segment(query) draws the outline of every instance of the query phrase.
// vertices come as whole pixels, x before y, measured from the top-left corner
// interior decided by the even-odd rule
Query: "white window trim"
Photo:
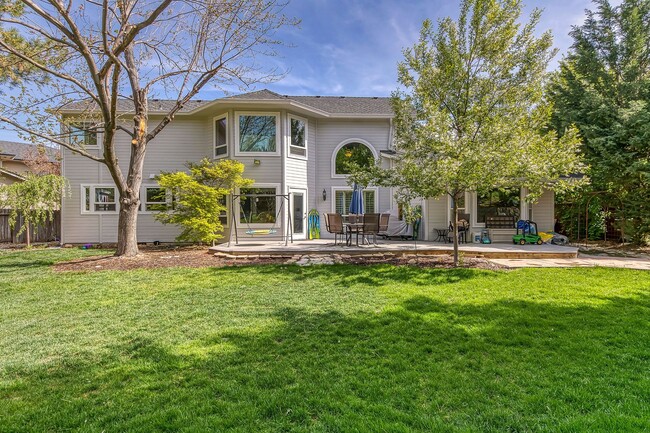
[[[225,197],[226,205],[226,213],[225,218],[226,216],[226,222],[222,224],[222,228],[227,228],[231,225],[229,223],[231,219],[231,212],[232,206],[231,207],[232,198],[232,194],[228,194],[223,197]],[[221,217],[221,215],[218,216]]]
[[[249,227],[255,229],[262,228],[269,228],[274,226],[278,228],[284,228],[284,217],[286,210],[286,202],[283,208],[283,212],[278,216],[277,213],[281,204],[280,200],[286,200],[281,197],[276,197],[276,207],[275,211],[276,215],[281,221],[274,223],[247,223],[239,219],[241,215],[241,206],[238,198],[236,205],[237,212],[236,213],[238,228],[241,229],[245,229]],[[276,192],[275,195],[281,194],[281,183],[257,183],[244,189],[267,188],[275,188]],[[237,195],[241,194],[241,190],[239,187],[236,193]]]
[[[375,160],[378,160],[379,155],[375,148],[368,141],[358,138],[351,138],[345,140],[337,145],[331,157],[331,179],[345,179],[350,175],[344,174],[336,174],[336,156],[341,148],[348,144],[356,142],[366,145],[371,151]]]
[[[155,211],[146,210],[146,189],[151,188],[157,188],[165,189],[157,184],[147,184],[141,186],[140,195],[140,202],[141,210],[138,211],[142,214],[154,214],[159,212]],[[172,197],[170,189],[166,189],[166,198],[166,203],[169,208],[172,202]]]
[[[478,216],[478,196],[477,192],[472,192],[472,201],[471,199],[472,207],[471,212],[472,226],[480,228],[485,228],[485,223],[483,222],[479,223],[477,220]],[[519,186],[520,194],[520,218],[522,218],[527,210],[523,210],[527,205],[524,199],[526,194],[524,192],[524,188]],[[466,207],[468,202],[466,197]]]
[[[212,121],[213,131],[213,159],[218,159],[227,158],[229,155],[230,144],[229,139],[230,135],[229,132],[230,126],[229,121],[229,117],[228,113],[224,113],[224,114],[214,117]],[[222,120],[220,119],[225,119],[226,129],[226,143],[225,145],[226,149],[226,153],[221,155],[217,155],[216,136],[216,124],[217,120]]]
[[[113,215],[118,213],[120,208],[119,203],[119,193],[116,186],[113,184],[80,184],[80,208],[81,214],[86,215],[93,215],[106,214]],[[94,206],[95,188],[115,188],[115,199],[116,211],[94,211]],[[91,202],[89,208],[91,210],[86,210],[85,207],[86,202],[85,199],[85,189],[90,187],[90,196]]]
[[[234,155],[237,156],[280,156],[280,150],[282,146],[281,135],[280,112],[254,112],[243,111],[241,112],[235,112],[235,132]],[[240,150],[240,116],[275,116],[276,142],[276,148],[275,152],[246,152]]]
[[[336,191],[353,191],[353,188],[348,186],[336,186],[331,188],[331,212],[334,213],[336,212]],[[375,195],[375,209],[371,211],[365,208],[365,213],[379,213],[378,209],[380,208],[379,199],[379,193],[377,187],[370,187],[362,189],[365,191],[374,191]]]
[[[306,160],[308,159],[309,148],[308,141],[309,123],[307,119],[302,117],[291,114],[288,114],[287,119],[287,157],[295,159]],[[291,120],[296,120],[304,122],[305,126],[305,132],[304,136],[305,144],[304,148],[302,147],[292,145],[291,128]],[[291,148],[304,149],[305,154],[304,156],[291,153]]]
[[[64,126],[64,127],[68,134],[67,141],[70,145],[71,141],[70,140],[72,133],[70,129],[71,126],[79,125],[83,125],[84,127],[88,125],[93,125],[92,123],[86,122],[80,121],[82,122],[72,122]],[[93,150],[100,149],[101,135],[99,132],[95,132],[96,138],[96,143],[98,144],[93,145],[81,146],[77,146],[83,149],[88,149]]]

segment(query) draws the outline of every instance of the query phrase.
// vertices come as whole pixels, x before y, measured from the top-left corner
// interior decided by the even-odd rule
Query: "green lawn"
[[[355,267],[342,265],[306,268],[280,266],[54,274],[48,267],[53,262],[94,253],[77,250],[0,253],[0,432],[149,432],[156,431],[321,432],[625,432],[650,431],[650,273],[616,269],[527,270],[496,272],[473,270],[427,270],[389,266]]]

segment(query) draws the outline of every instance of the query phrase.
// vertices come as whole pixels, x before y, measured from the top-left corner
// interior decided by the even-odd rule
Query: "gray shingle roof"
[[[357,97],[335,96],[297,96],[281,95],[265,89],[258,91],[230,97],[223,99],[240,100],[264,100],[291,101],[296,102],[308,107],[334,115],[340,114],[352,115],[356,114],[363,115],[381,115],[392,116],[393,112],[390,102],[390,98],[384,97]]]
[[[281,95],[263,88],[263,90],[227,97],[213,101],[201,100],[191,100],[181,109],[180,113],[187,113],[219,101],[229,102],[242,101],[250,102],[259,101],[271,101],[295,103],[331,115],[357,115],[384,116],[389,117],[394,114],[390,104],[390,98],[384,97],[357,97],[335,96],[297,96]],[[150,112],[166,112],[173,108],[176,100],[149,99]],[[86,111],[95,107],[95,104],[82,101],[71,103],[61,108],[65,111]],[[132,102],[127,99],[120,99],[118,103],[118,111],[127,112],[133,109]]]
[[[93,111],[97,109],[96,103],[89,101],[75,101],[67,104],[61,107],[61,111],[79,111],[84,112]],[[177,100],[149,99],[149,110],[155,112],[169,112],[174,106]],[[181,112],[190,112],[202,106],[210,103],[213,101],[201,100],[189,100],[181,110]],[[117,105],[117,112],[126,112],[133,111],[133,102],[129,99],[119,99]]]
[[[24,160],[30,150],[38,148],[37,146],[32,144],[7,141],[0,140],[0,155],[9,157],[16,160]],[[45,151],[50,161],[55,162],[57,161],[58,150],[57,149],[45,146]]]

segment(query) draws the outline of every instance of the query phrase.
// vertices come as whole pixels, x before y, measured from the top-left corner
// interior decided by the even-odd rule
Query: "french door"
[[[306,189],[290,188],[290,197],[291,215],[293,227],[293,235],[294,239],[306,239],[307,227],[307,212],[306,208],[307,204],[307,193]]]

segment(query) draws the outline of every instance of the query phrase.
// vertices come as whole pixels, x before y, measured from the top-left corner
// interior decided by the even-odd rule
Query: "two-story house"
[[[305,239],[307,232],[307,214],[310,209],[346,214],[352,194],[346,178],[346,159],[379,160],[388,167],[395,157],[392,147],[393,140],[392,111],[389,98],[371,97],[285,96],[266,90],[255,92],[209,101],[192,101],[177,115],[172,123],[149,144],[144,167],[144,180],[141,193],[142,204],[138,221],[138,238],[140,242],[172,242],[178,233],[176,228],[159,224],[154,218],[155,208],[165,204],[154,178],[162,171],[184,170],[186,161],[197,161],[204,157],[236,159],[245,164],[244,176],[255,180],[254,187],[238,192],[250,197],[242,202],[228,200],[228,215],[223,216],[227,240],[232,221],[229,217],[233,205],[240,238],[246,239],[248,231],[274,228],[273,233],[287,233],[287,211],[292,215],[294,239]],[[117,192],[106,167],[64,149],[62,172],[70,181],[71,195],[64,199],[62,211],[62,243],[111,243],[116,241],[118,213]],[[462,207],[469,216],[472,230],[479,230],[492,215],[511,215],[512,225],[493,229],[495,240],[510,240],[516,219],[535,218],[541,231],[553,229],[553,195],[549,192],[536,204],[528,204],[523,199],[525,191],[496,192],[483,196],[467,191]],[[434,240],[436,228],[448,227],[450,219],[450,204],[447,196],[423,201],[422,238]],[[391,189],[371,187],[364,190],[366,212],[382,212],[397,208]],[[130,139],[125,133],[116,136],[119,161],[128,162]],[[150,103],[150,122],[155,123],[166,111],[168,101],[153,99]],[[99,152],[99,137],[88,131],[75,131],[83,134],[87,150]],[[70,107],[63,114],[75,117],[76,111]],[[287,204],[282,197],[269,197],[282,194],[291,196]]]

